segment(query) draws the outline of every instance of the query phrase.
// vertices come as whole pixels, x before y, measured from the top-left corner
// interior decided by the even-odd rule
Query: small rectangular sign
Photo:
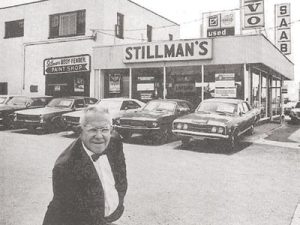
[[[242,6],[244,14],[244,29],[251,29],[263,27],[265,26],[264,11],[264,1],[262,0],[243,0]]]
[[[217,88],[216,86],[215,91],[215,97],[218,98],[216,97],[223,98],[236,98],[237,96],[237,94],[236,87],[226,88]]]
[[[44,75],[53,74],[71,73],[78,72],[88,72],[91,70],[90,67],[90,55],[77,55],[75,56],[60,57],[54,58],[48,58],[44,60]]]

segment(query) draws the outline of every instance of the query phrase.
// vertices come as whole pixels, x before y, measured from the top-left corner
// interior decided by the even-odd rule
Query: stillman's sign
[[[123,60],[124,63],[163,61],[170,61],[193,60],[197,60],[212,59],[212,39],[194,39],[196,40],[178,41],[174,41],[155,43],[138,44],[124,47],[123,52],[124,57]]]

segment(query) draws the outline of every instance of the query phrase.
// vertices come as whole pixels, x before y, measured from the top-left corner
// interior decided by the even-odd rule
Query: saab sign
[[[179,41],[175,41],[155,43],[139,44],[124,47],[123,52],[124,57],[123,60],[124,63],[147,62],[164,61],[172,61],[193,60],[197,60],[212,59],[212,39],[196,39],[198,40]]]
[[[291,21],[290,12],[291,10],[290,3],[284,3],[286,4],[281,4],[275,5],[275,28],[276,26],[275,34],[275,42],[277,47],[283,54],[288,55],[286,54],[291,54]]]
[[[265,23],[264,18],[264,1],[262,0],[243,0],[243,4],[242,7],[244,10],[244,29],[251,29],[255,28],[264,27]]]
[[[49,58],[44,60],[44,75],[53,74],[71,73],[78,72],[89,72],[90,70],[90,55],[75,55],[77,56],[73,56],[54,58]]]
[[[235,33],[235,16],[234,12],[222,12],[224,13],[219,13],[208,16],[207,27],[207,37],[227,36],[234,35]]]

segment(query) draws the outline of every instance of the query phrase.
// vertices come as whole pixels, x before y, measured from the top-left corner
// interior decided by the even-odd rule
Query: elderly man
[[[54,194],[53,199],[50,203],[44,219],[43,225],[100,225],[109,223],[119,219],[125,209],[123,205],[127,187],[126,168],[122,142],[118,135],[112,132],[111,119],[106,109],[92,106],[85,109],[80,121],[82,131],[80,137],[76,140],[58,157],[53,170],[53,190]]]

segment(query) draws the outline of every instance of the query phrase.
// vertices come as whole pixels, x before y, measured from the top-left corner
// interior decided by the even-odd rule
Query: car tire
[[[254,133],[254,125],[251,125],[251,126],[247,133],[249,135],[253,135]]]
[[[6,129],[12,129],[13,127],[13,121],[12,117],[8,115],[9,116],[6,116],[3,120],[3,124]]]
[[[233,151],[235,151],[237,148],[238,140],[237,131],[234,131],[230,136],[228,141],[227,142],[227,148],[226,150],[230,152]]]
[[[181,147],[186,148],[190,145],[190,139],[188,138],[182,138],[181,141]]]

